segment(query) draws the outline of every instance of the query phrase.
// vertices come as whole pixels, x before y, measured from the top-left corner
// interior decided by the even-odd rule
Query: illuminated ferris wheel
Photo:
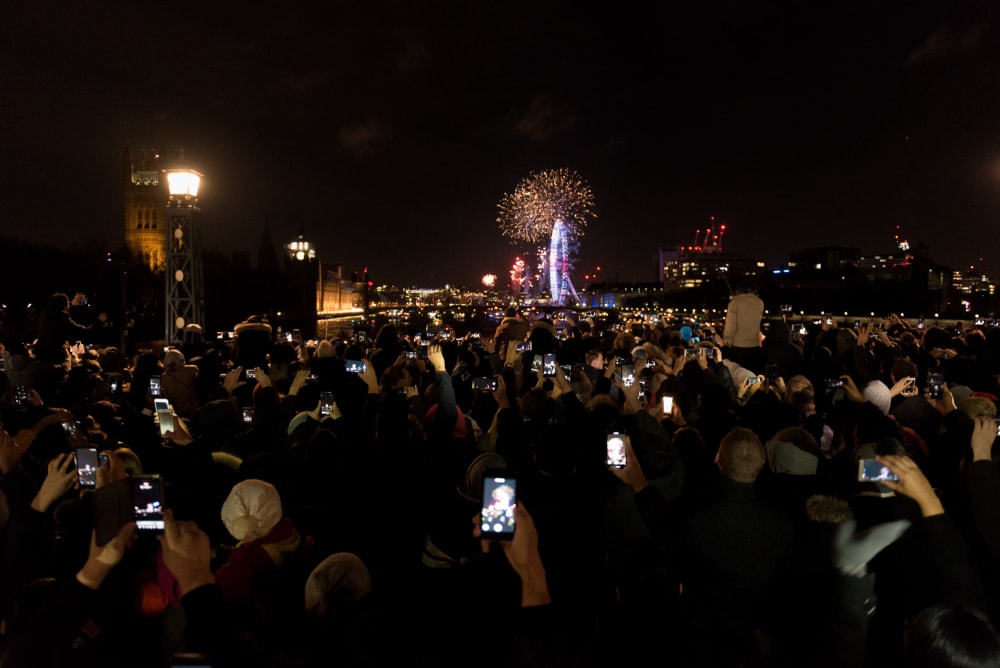
[[[550,240],[547,260],[548,268],[548,278],[551,303],[557,305],[565,305],[570,294],[577,303],[579,299],[570,279],[570,273],[572,269],[571,249],[566,226],[562,220],[556,220],[553,226]]]

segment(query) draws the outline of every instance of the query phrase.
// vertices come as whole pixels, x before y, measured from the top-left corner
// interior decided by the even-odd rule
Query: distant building
[[[659,248],[659,266],[662,289],[667,293],[700,288],[719,281],[729,281],[731,276],[760,275],[765,269],[765,263],[741,253],[724,252],[716,247],[679,247],[666,249]]]
[[[806,249],[789,254],[788,268],[792,269],[826,271],[839,271],[846,266],[856,266],[861,258],[861,253],[858,248],[851,246],[824,246],[815,248]]]
[[[163,271],[166,267],[167,226],[164,217],[164,208],[169,198],[159,153],[145,149],[137,158],[133,157],[130,150],[126,148],[123,158],[122,170],[124,194],[124,234],[125,246],[137,263],[145,265],[154,272]]]
[[[326,264],[317,261],[318,279],[316,290],[316,310],[320,319],[355,313],[363,313],[365,308],[365,296],[366,286],[363,280],[345,280],[342,264]],[[359,279],[364,278],[359,275]]]

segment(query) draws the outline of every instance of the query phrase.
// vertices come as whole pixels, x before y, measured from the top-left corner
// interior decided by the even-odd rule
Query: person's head
[[[898,358],[893,364],[890,371],[891,379],[896,382],[903,378],[916,378],[918,374],[917,365],[910,360],[905,358]]]
[[[518,315],[518,310],[514,307],[510,307],[506,309],[504,315],[508,318],[516,318]]]
[[[954,606],[940,606],[923,610],[907,624],[905,636],[903,665],[909,668],[937,667],[974,668],[994,668],[1000,664],[1000,637],[987,616],[976,609]]]
[[[268,535],[282,518],[283,511],[280,496],[276,488],[270,483],[257,479],[249,479],[234,485],[221,510],[221,518],[227,530],[237,541],[251,541]]]
[[[64,311],[68,311],[70,307],[70,298],[64,293],[59,292],[51,294],[47,301],[47,309],[55,312]]]
[[[744,277],[737,283],[736,290],[736,294],[756,294],[758,290],[756,281],[755,281],[750,277]]]
[[[602,351],[597,349],[591,349],[585,355],[586,364],[593,368],[600,370],[604,370],[604,356]]]
[[[349,617],[351,612],[372,589],[371,579],[367,567],[357,555],[345,552],[338,552],[327,557],[317,565],[307,578],[305,589],[305,610],[307,617],[315,622],[327,625],[342,622]]]
[[[142,463],[138,456],[134,451],[127,447],[122,446],[114,450],[113,454],[121,460],[124,466],[125,471],[129,476],[142,475],[143,473]]]
[[[764,448],[758,436],[751,430],[740,427],[735,427],[721,440],[716,458],[716,463],[722,475],[738,483],[748,484],[754,482],[766,463],[766,456]]]

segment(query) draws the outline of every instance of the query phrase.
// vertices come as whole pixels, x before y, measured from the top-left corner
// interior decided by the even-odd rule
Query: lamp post
[[[202,175],[197,172],[186,169],[165,170],[169,194],[166,214],[167,226],[166,313],[165,324],[167,345],[183,339],[184,328],[191,323],[203,326],[202,277],[200,259],[197,255],[197,225],[200,214],[198,203],[198,192]]]

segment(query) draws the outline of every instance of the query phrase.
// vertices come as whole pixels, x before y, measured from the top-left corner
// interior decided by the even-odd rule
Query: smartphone
[[[359,373],[363,374],[366,373],[366,362],[363,360],[347,360],[345,363],[345,370],[349,373]]]
[[[495,378],[485,377],[476,377],[473,382],[473,387],[475,391],[491,392],[496,390],[498,386],[497,380]]]
[[[334,402],[332,392],[328,391],[324,391],[320,393],[320,412],[321,416],[328,416],[332,411]]]
[[[927,381],[928,397],[932,399],[939,399],[943,397],[943,388],[945,380],[942,372],[933,370],[929,370],[927,374]]]
[[[918,319],[917,324],[917,328],[920,329],[924,329],[925,327],[925,319],[922,317]]]
[[[698,358],[698,348],[686,348],[684,351],[684,358],[689,359]]]
[[[169,400],[165,398],[155,398],[154,401],[154,410],[158,412],[161,411],[170,411]]]
[[[123,376],[118,373],[109,373],[107,376],[108,388],[110,393],[114,394],[122,390]]]
[[[1000,437],[1000,418],[995,418],[995,421],[997,429],[997,436]]]
[[[532,345],[531,341],[521,341],[516,344],[515,349],[518,352],[528,352],[532,350]]]
[[[100,465],[100,461],[97,447],[80,447],[76,449],[76,462],[79,485],[80,489],[92,489],[96,488],[97,478],[97,470]]]
[[[517,483],[516,478],[506,471],[487,470],[484,475],[481,511],[481,537],[487,539],[494,539],[507,540],[512,539],[515,529],[514,508],[516,504]]]
[[[621,370],[622,383],[627,387],[631,386],[635,380],[635,365],[631,363],[626,363],[622,365]]]
[[[611,432],[607,434],[606,457],[606,466],[622,469],[627,465],[627,452],[625,446],[625,434],[621,432]]]
[[[249,380],[253,379],[254,381],[256,378],[256,368],[245,368],[245,378]]]
[[[779,376],[779,370],[777,364],[765,364],[764,370],[764,374],[767,379],[772,382],[776,380]]]
[[[799,335],[802,336],[806,336],[808,333],[807,327],[803,324],[799,329]]]
[[[419,347],[417,353],[417,359],[421,359],[425,360],[428,359],[428,343],[422,343]]]
[[[673,396],[662,396],[663,412],[666,414],[671,414],[673,406]]]
[[[791,305],[785,304],[780,306],[780,311],[783,313],[792,313],[793,308]]]
[[[900,480],[897,474],[892,473],[888,467],[874,459],[861,459],[858,464],[858,481],[883,481],[885,480],[896,481]]]
[[[162,477],[155,475],[140,475],[132,476],[132,498],[133,516],[139,531],[149,531],[162,532],[164,528],[163,512],[164,508]]]
[[[298,328],[294,328],[292,332],[292,341],[296,343],[301,343],[302,341],[301,334],[301,330]]]
[[[149,385],[150,395],[155,398],[161,396],[161,392],[160,375],[155,375],[150,377]]]
[[[751,376],[746,380],[747,385],[754,385],[758,384],[761,380],[759,376]]]
[[[418,355],[416,351],[407,350],[406,352],[405,350],[405,359],[417,359]]]
[[[535,354],[533,358],[531,366],[532,369],[537,372],[542,371],[544,360],[543,355],[539,354]]]
[[[826,382],[826,389],[834,389],[842,387],[844,381],[840,378],[829,378]]]
[[[543,360],[543,369],[542,367],[543,376],[555,376],[557,363],[555,353],[545,353]]]
[[[827,326],[833,325],[833,321],[832,317],[827,317],[825,321]]]
[[[174,432],[174,418],[172,410],[157,410],[157,416],[161,437],[165,437],[168,432]]]
[[[253,409],[250,407],[242,407],[242,421],[247,424],[253,424],[254,420],[253,413]]]

